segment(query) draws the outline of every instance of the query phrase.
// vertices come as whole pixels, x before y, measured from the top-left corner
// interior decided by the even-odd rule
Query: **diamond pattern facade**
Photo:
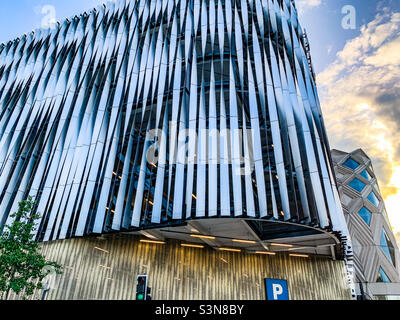
[[[332,150],[332,155],[340,194],[353,245],[355,278],[357,293],[361,294],[360,286],[362,285],[367,298],[374,299],[377,292],[373,285],[378,282],[395,283],[400,283],[399,268],[400,254],[388,219],[384,204],[369,157],[360,149],[348,153],[337,150]],[[351,184],[356,178],[366,186],[359,192],[355,191]],[[358,162],[357,166],[348,166],[348,163]]]

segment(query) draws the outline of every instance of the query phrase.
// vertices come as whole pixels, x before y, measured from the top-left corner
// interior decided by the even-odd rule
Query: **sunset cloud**
[[[350,152],[360,147],[372,158],[374,168],[378,178],[381,191],[386,199],[386,205],[392,226],[400,232],[400,216],[397,211],[400,206],[400,53],[400,13],[383,9],[371,22],[361,28],[360,36],[348,41],[342,51],[337,54],[337,59],[318,76],[318,83],[324,115],[332,147]]]
[[[395,235],[396,240],[399,246],[400,244],[400,232],[397,232]]]

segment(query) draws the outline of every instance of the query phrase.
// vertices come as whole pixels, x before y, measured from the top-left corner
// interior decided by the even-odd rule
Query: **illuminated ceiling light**
[[[282,211],[280,212],[282,216],[284,216],[284,212]]]
[[[106,250],[98,247],[94,247],[94,249],[107,253],[108,253],[110,252]]]
[[[220,258],[221,262],[222,260],[223,262],[228,264],[229,262],[223,258]],[[212,277],[209,276],[209,278],[213,279],[212,278]]]
[[[190,236],[196,238],[206,239],[215,240],[215,237],[213,236],[199,235],[195,234],[191,234]]]
[[[163,241],[147,240],[143,239],[139,241],[143,243],[156,244],[165,244],[165,242]]]
[[[109,207],[106,207],[106,210],[109,210]]]
[[[106,268],[104,269],[111,270],[111,267],[108,267],[103,265],[99,265],[99,267]]]
[[[269,244],[272,246],[290,247],[294,247],[292,246],[294,245],[288,244],[274,243]]]
[[[152,239],[157,240],[157,238],[149,233],[145,231],[141,231],[140,233],[148,238]]]
[[[157,165],[153,163],[151,163],[152,166],[156,168],[157,168]]]
[[[221,251],[225,251],[234,252],[241,252],[241,249],[227,248],[217,248]]]
[[[115,213],[115,211],[113,210],[111,210],[111,213]]]
[[[197,199],[197,198],[193,193],[192,196],[196,201]]]
[[[117,176],[117,173],[115,172],[112,173],[114,174],[112,175]]]
[[[269,255],[276,255],[276,253],[275,252],[261,251],[257,251],[254,253],[258,254]]]
[[[191,232],[200,233],[198,230],[192,227],[191,230]]]
[[[305,246],[303,247],[294,247],[287,250],[289,251],[301,250],[306,249],[315,249],[316,247]]]
[[[181,246],[183,247],[198,248],[204,248],[204,247],[203,245],[199,245],[191,244],[182,243]]]
[[[296,257],[308,258],[311,256],[304,254],[289,254],[289,256]]]
[[[256,244],[257,242],[252,240],[248,240],[236,239],[232,239],[232,242],[242,243],[249,244]]]

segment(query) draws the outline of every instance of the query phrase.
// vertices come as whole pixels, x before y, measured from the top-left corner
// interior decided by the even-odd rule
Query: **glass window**
[[[378,274],[377,281],[378,282],[390,283],[391,282],[389,278],[380,266]]]
[[[387,257],[391,262],[394,266],[395,262],[395,256],[394,247],[391,241],[387,235],[385,230],[383,229],[382,231],[380,244],[381,248]]]
[[[379,201],[374,193],[375,192],[371,192],[367,198],[369,201],[377,207],[379,206]]]
[[[372,179],[372,178],[368,172],[369,171],[365,170],[361,172],[360,175],[368,181],[371,181]]]
[[[350,169],[355,170],[359,165],[359,163],[358,163],[351,158],[350,158],[345,162],[343,164],[344,166],[350,168]]]
[[[363,207],[359,210],[359,212],[358,213],[365,222],[369,225],[370,225],[371,218],[372,214],[367,208]]]
[[[351,187],[357,191],[360,192],[364,189],[365,185],[364,183],[359,180],[359,179],[356,178],[350,182],[349,185]]]

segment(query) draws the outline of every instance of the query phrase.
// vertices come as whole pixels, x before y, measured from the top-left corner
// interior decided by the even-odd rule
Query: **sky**
[[[348,152],[361,148],[368,154],[371,159],[385,203],[391,225],[400,244],[400,32],[400,0],[394,0],[297,0],[301,23],[308,33],[314,67],[317,77],[317,85],[331,147]],[[342,13],[342,8],[349,5],[353,6],[355,14],[355,29],[343,27],[342,21],[348,15]]]
[[[393,230],[400,243],[400,82],[400,0],[296,0],[302,26],[308,34],[314,68],[317,75],[317,84],[331,147],[348,152],[361,148],[371,157]],[[0,42],[6,42],[34,29],[62,20],[101,4],[106,0],[1,0],[0,9]]]

